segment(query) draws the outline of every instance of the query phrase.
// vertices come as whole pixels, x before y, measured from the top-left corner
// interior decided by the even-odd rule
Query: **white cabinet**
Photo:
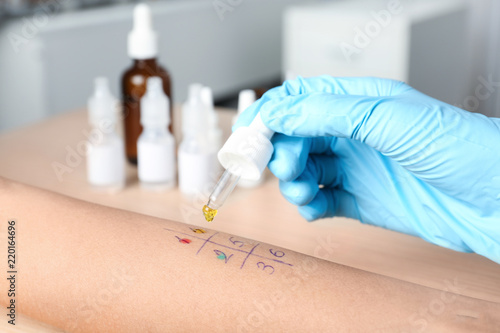
[[[283,72],[307,77],[325,74],[336,76],[373,76],[391,78],[401,80],[430,95],[450,103],[458,103],[462,101],[467,88],[467,11],[468,7],[462,1],[454,0],[426,1],[362,0],[351,0],[310,5],[299,5],[291,7],[285,12],[284,31]]]

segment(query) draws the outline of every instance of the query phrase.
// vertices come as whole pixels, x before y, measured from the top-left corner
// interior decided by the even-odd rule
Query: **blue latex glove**
[[[263,122],[276,133],[273,139],[275,151],[268,167],[280,180],[280,190],[286,199],[299,207],[299,213],[309,221],[337,215],[357,219],[362,222],[417,236],[435,244],[460,251],[478,253],[500,263],[500,119],[471,113],[429,97],[398,81],[373,78],[336,78],[323,76],[313,78],[293,80],[269,91],[241,115],[235,127],[249,124],[256,114],[260,111]]]

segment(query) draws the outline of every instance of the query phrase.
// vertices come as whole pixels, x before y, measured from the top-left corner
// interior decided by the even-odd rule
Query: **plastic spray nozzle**
[[[217,128],[219,121],[218,116],[215,110],[214,105],[212,89],[208,86],[204,86],[201,90],[201,99],[207,110],[208,122],[210,126],[210,130],[212,131],[214,136],[222,136],[222,133],[217,133],[221,130]],[[222,145],[221,138],[215,139],[219,142],[218,145]],[[219,149],[219,146],[216,147]]]
[[[151,11],[149,6],[143,3],[136,5],[134,9],[134,31],[146,31],[146,32],[153,29],[152,18]]]
[[[240,114],[256,101],[256,94],[254,90],[249,89],[245,89],[245,90],[240,91],[238,98],[238,105],[237,114],[233,117],[232,121],[233,125],[235,124]]]
[[[213,97],[212,89],[210,87],[206,86],[205,86],[201,88],[201,98],[203,103],[207,106],[213,108],[214,104]]]
[[[187,101],[183,104],[182,119],[182,126],[183,134],[187,135],[196,134],[201,134],[206,132],[207,126],[208,117],[206,112],[206,108],[202,100],[201,93],[203,85],[196,83],[190,85],[188,91],[188,97]]]
[[[150,77],[147,81],[147,87],[146,92],[141,101],[141,123],[144,127],[159,126],[166,126],[170,124],[169,104],[169,100],[163,89],[163,80],[159,77]]]
[[[201,88],[201,99],[206,108],[207,108],[209,124],[212,126],[217,126],[218,122],[218,118],[214,108],[214,104],[212,91],[210,87],[206,86],[205,86]]]
[[[271,141],[274,132],[265,126],[259,114],[258,114],[248,127],[240,127],[236,129],[226,142],[218,154],[219,161],[226,170],[216,185],[210,196],[207,204],[203,210],[206,218],[212,216],[213,211],[217,211],[223,204],[229,195],[233,190],[239,179],[256,180],[260,178],[270,159],[274,150]]]
[[[158,53],[158,38],[156,33],[153,28],[153,23],[151,9],[147,4],[141,3],[134,7],[133,20],[133,29],[128,36],[128,52],[130,57],[134,59],[148,59],[155,58]]]
[[[203,85],[199,83],[194,83],[189,85],[188,92],[188,96],[187,103],[190,104],[198,104],[202,103],[201,90],[202,92]]]
[[[89,121],[92,126],[99,126],[101,121],[105,120],[114,123],[116,122],[116,108],[117,102],[115,98],[110,91],[108,79],[104,77],[97,77],[94,82],[94,90],[93,94],[89,99],[88,103]]]
[[[256,94],[254,90],[249,89],[245,89],[245,90],[240,91],[238,99],[238,115],[239,115],[251,105],[256,101]]]

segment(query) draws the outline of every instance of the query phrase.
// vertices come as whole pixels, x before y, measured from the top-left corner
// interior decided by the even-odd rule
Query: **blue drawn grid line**
[[[253,251],[261,244],[259,243],[253,247],[248,253],[244,260],[243,261],[242,266],[241,264],[240,268],[241,270],[244,266],[246,262],[246,260],[251,256],[249,255],[253,255]]]

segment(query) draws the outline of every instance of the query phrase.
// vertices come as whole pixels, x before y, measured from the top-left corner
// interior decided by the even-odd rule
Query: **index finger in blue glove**
[[[280,191],[287,200],[293,204],[300,206],[306,205],[312,201],[320,189],[320,185],[327,187],[336,187],[340,186],[343,173],[339,165],[337,157],[330,155],[310,155],[304,172],[295,180],[288,182],[280,181]]]
[[[239,116],[238,120],[233,128],[233,130],[241,126],[248,126],[263,106],[267,102],[280,97],[293,96],[317,92],[321,92],[339,95],[379,96],[390,96],[411,90],[411,88],[402,82],[388,79],[376,78],[352,78],[354,77],[338,78],[324,75],[316,77],[306,78],[299,77],[294,80],[287,80],[280,86],[274,88],[265,93],[258,101],[253,104]],[[364,84],[359,84],[361,80]]]
[[[306,205],[298,207],[299,212],[304,218],[310,222],[322,218],[340,216],[351,218],[359,220],[360,216],[359,210],[355,199],[353,195],[343,190],[332,188],[325,188],[320,189],[312,201]]]
[[[274,152],[268,166],[271,172],[279,179],[283,181],[291,181],[297,178],[305,169],[309,154],[319,154],[330,153],[330,149],[332,142],[332,138],[308,138],[292,137],[277,133],[273,136],[272,141],[274,148]]]
[[[342,96],[325,93],[311,93],[305,95],[289,96],[275,99],[268,102],[262,107],[260,112],[263,122],[272,130],[289,136],[304,137],[337,137],[354,139],[365,143],[383,153],[391,152],[396,147],[401,154],[416,141],[411,131],[422,119],[421,108],[414,108],[413,115],[410,104],[405,110],[405,102],[394,103],[395,97]],[[415,135],[424,136],[426,131],[415,131]]]
[[[242,126],[249,126],[262,106],[263,105],[270,100],[274,98],[284,97],[287,96],[283,91],[280,86],[272,89],[266,92],[262,97],[247,108],[244,112],[239,115],[237,120],[232,129],[233,131]]]

